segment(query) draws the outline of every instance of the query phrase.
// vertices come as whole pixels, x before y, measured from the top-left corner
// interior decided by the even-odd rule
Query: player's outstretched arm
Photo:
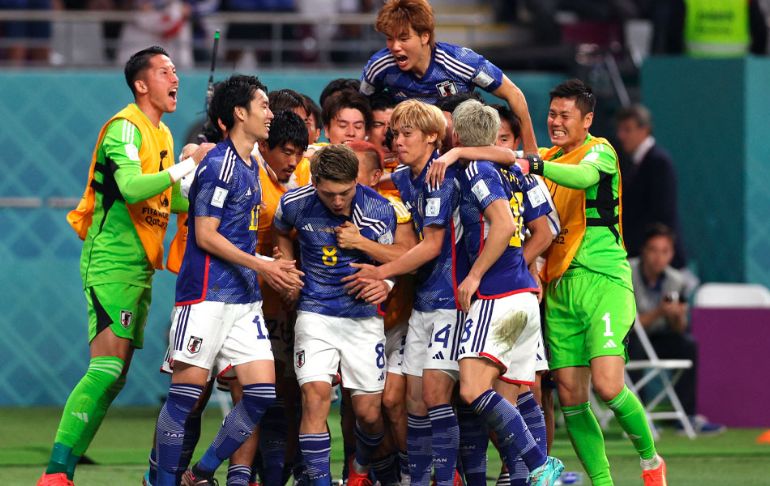
[[[484,241],[483,249],[476,259],[467,276],[459,286],[458,291],[459,304],[465,313],[469,311],[472,297],[478,289],[481,280],[490,267],[502,256],[516,230],[516,226],[508,202],[502,199],[497,199],[487,206],[484,212],[484,216],[490,223],[489,233]]]
[[[103,141],[106,157],[115,164],[114,171],[115,181],[122,196],[128,204],[133,204],[147,199],[160,193],[179,180],[184,176],[194,171],[196,166],[215,145],[207,143],[198,147],[191,157],[160,172],[153,174],[143,174],[138,154],[139,146],[117,140],[109,129]]]
[[[538,148],[532,123],[526,99],[523,93],[507,76],[503,75],[502,84],[492,93],[496,96],[506,101],[512,110],[520,120],[523,147],[526,154],[538,154]]]
[[[440,185],[444,180],[446,169],[461,159],[468,160],[486,160],[506,165],[511,165],[515,163],[517,159],[517,155],[515,151],[505,147],[491,146],[483,147],[455,147],[433,160],[427,172],[426,179],[430,185]]]
[[[521,169],[524,174],[533,174],[540,175],[560,185],[568,188],[581,190],[592,186],[598,183],[602,172],[597,167],[592,164],[582,163],[575,165],[570,165],[544,161],[534,164],[530,160],[518,159],[516,163]]]
[[[366,264],[350,264],[356,268],[360,268],[356,274],[343,278],[344,283],[358,279],[384,280],[388,278],[413,272],[426,263],[439,256],[443,243],[445,228],[437,226],[429,226],[424,228],[422,241],[395,260],[377,267]]]
[[[303,285],[301,278],[304,274],[296,269],[294,260],[269,260],[244,252],[238,248],[217,231],[220,222],[218,218],[207,216],[196,216],[195,221],[195,235],[198,246],[203,250],[223,260],[249,268],[261,274],[270,285],[278,290],[300,289]]]

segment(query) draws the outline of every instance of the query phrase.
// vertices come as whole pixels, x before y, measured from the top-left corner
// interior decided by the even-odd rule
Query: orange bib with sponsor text
[[[95,203],[94,174],[97,161],[97,153],[108,126],[116,119],[126,119],[139,129],[142,140],[139,154],[142,174],[153,174],[164,170],[173,164],[173,139],[167,126],[161,122],[156,128],[136,104],[130,104],[105,123],[100,132],[92,157],[86,189],[77,207],[68,213],[67,220],[81,239],[85,239],[92,222]],[[170,205],[172,189],[170,185],[169,188],[154,196],[134,204],[125,203],[132,221],[145,251],[148,259],[155,269],[163,269],[163,241],[169,221]]]

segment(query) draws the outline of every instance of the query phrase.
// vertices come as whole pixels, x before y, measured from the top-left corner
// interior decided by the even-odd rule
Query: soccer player
[[[607,403],[640,456],[645,486],[666,485],[666,464],[657,453],[644,409],[638,398],[624,384],[624,367],[627,354],[624,339],[633,324],[636,312],[631,277],[619,223],[621,187],[617,156],[609,142],[590,134],[596,100],[592,90],[579,79],[571,79],[552,89],[547,124],[553,148],[541,151],[541,157],[518,158],[508,150],[504,163],[521,165],[522,172],[543,175],[546,179],[561,221],[562,232],[545,254],[546,262],[541,275],[545,284],[547,339],[551,351],[550,364],[557,382],[559,397],[569,435],[578,456],[594,485],[613,485],[601,430],[589,403],[589,381],[599,397]]]
[[[416,99],[434,104],[437,99],[459,93],[472,91],[477,86],[506,101],[521,120],[524,146],[526,153],[536,153],[537,146],[525,97],[519,88],[496,66],[470,49],[442,42],[436,42],[434,30],[435,22],[432,8],[427,0],[389,0],[378,13],[375,28],[386,36],[386,47],[373,55],[363,69],[360,92],[369,95],[387,88],[400,101],[406,99]]]
[[[498,436],[497,445],[510,472],[515,471],[517,458],[521,456],[530,474],[510,484],[552,485],[564,468],[558,459],[547,457],[544,442],[539,448],[520,411],[492,389],[496,381],[505,373],[510,384],[534,383],[537,351],[540,344],[540,318],[537,297],[538,287],[529,270],[523,249],[525,212],[534,212],[530,219],[540,224],[549,235],[539,247],[529,250],[537,255],[551,242],[545,216],[551,209],[535,180],[527,180],[518,168],[507,169],[488,161],[476,160],[470,162],[460,178],[461,195],[460,217],[464,232],[465,248],[473,264],[467,275],[459,275],[458,299],[461,307],[469,314],[459,334],[460,395]],[[496,110],[472,99],[457,106],[453,114],[455,146],[491,146],[496,139],[500,121]],[[473,470],[475,484],[482,484],[486,477]]]
[[[155,270],[163,268],[163,242],[171,210],[180,207],[177,199],[172,199],[172,185],[194,169],[213,145],[205,143],[188,159],[174,166],[173,140],[167,126],[161,122],[162,114],[176,111],[179,82],[174,65],[162,47],[155,46],[135,53],[125,65],[125,79],[136,100],[112,117],[102,128],[93,153],[86,192],[78,206],[66,218],[84,241],[80,267],[88,309],[90,360],[88,369],[67,400],[57,432],[49,464],[37,485],[71,485],[76,463],[87,449],[98,429],[111,403],[123,387],[134,350],[143,347],[144,329],[150,305],[152,278]]]
[[[383,321],[375,306],[385,300],[392,286],[381,280],[369,281],[354,294],[348,294],[341,279],[355,271],[350,264],[371,261],[362,252],[342,249],[337,246],[335,229],[346,223],[354,223],[366,238],[385,244],[393,243],[397,220],[391,205],[373,190],[357,184],[358,161],[352,150],[342,145],[330,145],[315,152],[311,161],[312,185],[288,192],[281,199],[274,220],[278,246],[284,257],[292,258],[294,252],[290,232],[297,231],[305,284],[299,296],[295,329],[294,364],[303,399],[303,409],[299,440],[308,476],[312,485],[327,485],[331,484],[330,465],[330,438],[326,423],[331,402],[331,382],[340,366],[343,386],[351,390],[353,412],[356,418],[356,449],[348,484],[365,484],[372,455],[382,440],[384,432],[381,410],[382,391],[385,379],[385,362]]]
[[[169,336],[174,366],[168,397],[160,413],[156,428],[156,445],[158,464],[157,485],[177,485],[180,454],[185,435],[185,423],[207,380],[216,359],[224,359],[232,365],[243,390],[243,398],[227,416],[216,438],[200,460],[182,475],[182,483],[188,486],[214,484],[213,474],[222,461],[230,456],[248,437],[275,397],[273,358],[261,308],[261,297],[257,283],[257,272],[273,287],[283,290],[297,289],[303,285],[292,261],[275,261],[256,255],[258,212],[261,196],[257,163],[250,155],[256,141],[267,137],[272,116],[264,86],[253,76],[233,76],[216,87],[210,106],[211,119],[221,119],[229,135],[211,151],[198,169],[190,190],[189,233],[185,254],[177,281],[176,300],[177,309]]]
[[[542,153],[542,158],[520,163],[531,173],[543,175],[548,181],[563,227],[562,234],[546,254],[545,268],[547,337],[551,352],[551,367],[556,378],[559,396],[568,432],[576,452],[595,485],[611,485],[612,481],[602,433],[589,401],[589,381],[597,394],[610,408],[640,456],[645,486],[666,485],[666,466],[662,458],[658,455],[644,409],[639,400],[624,384],[624,366],[627,355],[625,338],[634,322],[636,311],[630,270],[619,224],[621,185],[616,152],[607,141],[590,134],[596,100],[590,88],[581,81],[573,78],[552,89],[548,120],[548,131],[554,146]]]
[[[420,242],[397,259],[378,267],[362,266],[356,277],[367,279],[381,279],[417,271],[414,310],[410,319],[402,368],[407,377],[408,447],[411,483],[415,485],[428,485],[431,468],[435,467],[437,485],[453,484],[459,437],[457,420],[450,403],[458,371],[456,333],[465,318],[455,302],[454,263],[463,258],[465,253],[456,249],[456,243],[462,248],[458,209],[459,193],[452,166],[441,186],[429,186],[424,178],[432,160],[437,157],[446,124],[443,114],[438,108],[416,100],[406,100],[397,106],[391,117],[391,126],[394,133],[394,145],[403,167],[394,172],[392,178],[412,216]]]
[[[322,106],[322,117],[324,125],[324,130],[330,144],[338,144],[355,140],[364,140],[367,132],[371,129],[373,121],[371,108],[367,98],[355,91],[349,90],[343,90],[328,97]]]
[[[261,483],[265,486],[277,486],[282,484],[286,450],[295,451],[297,443],[297,423],[299,399],[292,361],[293,347],[292,313],[284,303],[278,293],[263,281],[260,284],[264,304],[263,311],[271,340],[276,366],[277,401],[268,410],[262,421],[259,441],[262,460]],[[263,159],[260,163],[260,179],[262,190],[262,202],[259,212],[258,249],[259,254],[272,254],[274,242],[272,224],[280,198],[296,181],[294,172],[303,159],[303,155],[308,143],[307,130],[304,121],[293,111],[278,111],[272,121],[268,139],[259,141],[259,151]]]
[[[377,479],[384,485],[394,484],[398,479],[393,464],[398,453],[399,472],[402,482],[408,480],[409,472],[407,454],[407,415],[405,406],[406,380],[402,370],[404,348],[408,322],[413,306],[414,284],[412,275],[398,276],[395,286],[388,299],[383,305],[386,342],[385,347],[387,371],[383,400],[383,405],[390,429],[373,464],[373,469]],[[394,206],[398,224],[393,245],[385,245],[365,239],[354,225],[343,225],[336,230],[338,245],[342,248],[363,251],[371,258],[381,263],[392,261],[417,244],[411,215],[402,202],[396,189],[383,191],[379,183],[385,166],[382,150],[370,142],[355,141],[345,144],[356,152],[359,162],[359,171],[357,179],[359,183],[374,188]]]

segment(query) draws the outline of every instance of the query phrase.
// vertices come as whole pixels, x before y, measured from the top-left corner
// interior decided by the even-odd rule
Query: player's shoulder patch
[[[480,203],[481,202],[490,195],[490,191],[487,185],[483,179],[479,179],[471,188],[471,191]]]

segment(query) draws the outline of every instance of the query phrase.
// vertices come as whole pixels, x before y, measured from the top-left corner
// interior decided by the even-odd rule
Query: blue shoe
[[[690,422],[696,434],[703,435],[717,435],[726,431],[726,427],[722,424],[711,423],[704,415],[700,415],[689,416]],[[680,422],[676,422],[676,429],[679,434],[685,434],[684,428]]]
[[[531,472],[528,478],[529,483],[533,486],[553,486],[561,474],[564,469],[563,463],[557,458],[548,456],[545,463]]]
[[[146,471],[142,479],[142,486],[153,486],[151,482],[150,483],[149,473],[150,475],[149,471],[150,470]]]

